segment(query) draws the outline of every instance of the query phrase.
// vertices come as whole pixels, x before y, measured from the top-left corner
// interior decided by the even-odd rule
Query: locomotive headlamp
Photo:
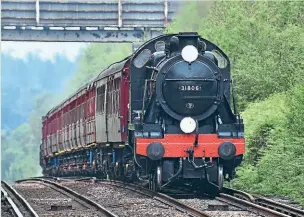
[[[196,129],[197,125],[196,127],[196,122],[193,118],[189,117],[186,117],[182,119],[180,123],[180,127],[183,132],[188,134],[193,132]]]
[[[185,61],[190,63],[196,60],[198,56],[198,50],[192,45],[188,45],[183,48],[181,53],[182,57]]]
[[[235,156],[236,152],[236,148],[234,144],[230,142],[224,142],[219,146],[218,150],[219,156],[224,160],[230,160]]]

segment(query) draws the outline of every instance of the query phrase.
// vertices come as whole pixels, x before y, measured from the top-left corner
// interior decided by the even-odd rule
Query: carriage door
[[[120,77],[120,73],[116,73],[108,82],[108,88],[107,109],[108,107],[107,114],[107,118],[108,136],[109,142],[117,142],[121,141],[120,120],[120,83],[121,79]]]
[[[105,102],[106,101],[105,97],[106,89],[106,79],[105,79],[97,82],[97,87],[96,113],[96,142],[99,143],[107,142],[107,134],[106,129],[107,131],[106,122]]]

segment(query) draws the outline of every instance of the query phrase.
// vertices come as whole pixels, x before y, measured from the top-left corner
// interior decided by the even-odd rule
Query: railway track
[[[217,200],[219,200],[223,202],[237,206],[243,207],[256,213],[267,216],[272,217],[304,217],[304,210],[301,210],[291,206],[277,202],[274,201],[266,198],[260,197],[255,197],[245,192],[229,188],[224,188],[225,193],[221,193]]]
[[[71,179],[51,177],[47,177],[46,179],[40,178],[34,178],[23,180],[18,181],[18,183],[27,182],[35,182],[37,181],[53,185],[62,189],[68,189],[78,195],[81,195],[80,191],[69,188],[63,185],[68,183],[72,185],[72,182],[76,182],[81,183],[94,181],[97,184],[111,186],[117,188],[128,190],[131,192],[138,194],[151,199],[169,207],[177,212],[178,212],[182,215],[177,215],[180,216],[205,217],[211,217],[211,216],[199,210],[193,208],[182,203],[175,199],[164,194],[154,192],[142,187],[136,185],[121,183],[123,182],[113,182],[109,181],[92,179],[93,178],[80,177],[73,180]],[[118,204],[112,204],[110,208],[115,208],[121,206]],[[60,184],[55,182],[49,180],[54,180],[60,182]],[[88,197],[82,196],[92,201],[94,201]],[[103,206],[104,209],[109,210],[108,207],[106,208]],[[159,205],[155,203],[155,206],[159,206]],[[166,216],[171,216],[170,214]],[[93,203],[97,204],[96,202]],[[134,202],[137,203],[139,202]],[[101,204],[103,203],[98,203]],[[167,209],[169,208],[164,208]],[[111,212],[114,213],[116,212]]]
[[[262,216],[267,216],[274,217],[272,216],[283,217],[304,217],[304,211],[290,206],[267,199],[259,197],[255,197],[245,192],[233,189],[228,188],[224,188],[225,193],[221,193],[219,197],[216,198],[217,200],[250,212],[255,213]],[[173,204],[176,202],[183,205],[176,205],[177,209],[181,208],[188,211],[186,212],[192,213],[197,216],[210,216],[207,212],[194,208],[173,198],[165,194],[152,192],[145,188],[130,184],[126,185],[125,183],[119,182],[113,182],[102,180],[96,180],[96,182],[107,184],[114,185],[118,187],[122,187],[134,191],[141,191],[141,193],[150,194],[150,196],[155,197],[162,199],[167,200],[165,197],[175,200],[170,202]],[[87,181],[93,178],[89,178],[83,177],[75,180],[79,181]],[[182,196],[189,197],[189,194],[182,194],[178,197]],[[191,211],[188,209],[194,209]]]
[[[38,215],[24,198],[12,187],[7,183],[3,181],[1,181],[1,209],[2,207],[1,213],[2,217],[6,216],[27,217],[38,217]]]
[[[209,217],[211,216],[200,210],[196,209],[181,202],[165,194],[154,192],[146,188],[131,184],[127,184],[120,182],[100,181],[97,180],[97,182],[104,184],[115,186],[121,188],[127,189],[152,198],[163,203],[175,208],[176,209],[190,216]]]
[[[289,206],[285,204],[279,203],[272,200],[266,199],[268,198],[259,197],[255,199],[255,203],[261,206],[266,207],[270,209],[278,211],[278,212],[286,214],[293,217],[304,217],[304,210],[301,210],[291,206]]]
[[[266,198],[254,196],[245,192],[233,189],[228,188],[224,188],[224,193],[222,193],[217,197],[215,199],[222,203],[227,204],[240,210],[245,210],[251,213],[254,213],[260,216],[279,217],[304,217],[304,210],[298,209]],[[173,208],[184,214],[183,216],[200,216],[207,217],[214,216],[199,207],[192,206],[179,200],[167,195],[162,193],[158,193],[151,191],[146,188],[137,185],[124,183],[119,181],[114,181],[100,180],[95,178],[89,177],[78,177],[74,179],[59,178],[53,177],[48,177],[46,179],[55,180],[63,183],[59,186],[64,187],[62,184],[72,182],[82,183],[85,182],[93,182],[97,184],[112,186],[116,188],[126,189],[130,191],[147,197]],[[179,194],[178,197],[192,197],[188,192],[187,194]],[[37,179],[46,182],[51,182],[57,185],[57,183],[44,179]],[[197,198],[197,193],[192,196]],[[31,180],[38,180],[35,178]],[[246,214],[241,216],[247,216]],[[118,205],[113,205],[114,207]]]
[[[226,193],[228,190],[230,194],[221,193],[219,197],[215,198],[218,200],[226,203],[263,216],[274,217],[304,217],[304,211],[296,208],[264,198],[260,197],[255,197],[245,192],[233,189],[226,188]],[[109,184],[121,187],[127,188],[133,191],[139,190],[142,192],[150,194],[150,196],[155,196],[175,205],[177,209],[181,208],[197,216],[210,216],[206,212],[196,209],[177,200],[164,194],[158,193],[153,192],[145,188],[139,187],[135,185],[126,184],[119,182],[113,182],[97,181],[105,184]]]
[[[98,212],[98,216],[105,217],[118,217],[118,216],[99,204],[92,200],[78,193],[67,187],[61,185],[49,180],[40,178],[29,178],[31,179],[20,180],[16,182],[19,183],[38,183],[43,184],[50,187],[56,191],[74,200],[81,205],[86,209],[88,209],[87,214],[88,214],[89,217],[89,212],[88,212],[90,209],[93,213],[91,215],[96,216],[95,210],[99,211]],[[59,211],[62,207],[58,206],[54,206],[56,210],[57,208]]]

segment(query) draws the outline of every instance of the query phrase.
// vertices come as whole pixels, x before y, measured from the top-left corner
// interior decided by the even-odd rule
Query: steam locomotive
[[[130,56],[119,62],[113,64],[103,71],[95,78],[79,88],[76,92],[46,114],[42,119],[42,143],[40,147],[40,162],[44,175],[61,176],[91,175],[104,178],[120,180],[146,184],[150,189],[157,191],[167,188],[174,188],[183,187],[202,190],[221,191],[224,179],[229,180],[235,178],[235,168],[240,165],[245,150],[244,129],[243,120],[236,112],[233,91],[232,81],[230,77],[230,61],[224,52],[214,44],[202,38],[196,33],[187,32],[176,34],[165,34],[152,39],[144,44]]]

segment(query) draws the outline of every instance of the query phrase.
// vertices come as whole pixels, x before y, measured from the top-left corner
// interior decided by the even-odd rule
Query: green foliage
[[[196,32],[198,28],[199,28],[201,24],[200,20],[201,20],[205,17],[212,2],[204,1],[193,1],[189,2],[186,2],[181,5],[180,6],[179,16],[177,16],[175,20],[171,23],[165,31],[167,33],[189,32]]]
[[[63,56],[59,55],[55,57],[55,63],[42,60],[32,53],[27,58],[27,62],[1,52],[1,63],[2,74],[1,81],[2,101],[1,113],[2,111],[1,128],[1,175],[4,180],[10,181],[31,176],[39,175],[41,170],[39,163],[39,146],[41,142],[41,118],[53,104],[51,95],[42,92],[57,92],[61,90],[63,86],[61,82],[70,77],[76,70],[76,66]],[[36,99],[37,95],[41,96]]]
[[[270,97],[264,101],[250,104],[247,108],[242,114],[246,128],[245,127],[246,149],[246,161],[251,164],[256,164],[263,155],[264,151],[268,149],[271,144],[268,139],[283,129],[279,126],[283,126],[286,122],[287,119],[285,114],[287,109],[286,100],[286,96],[283,94],[277,94]]]
[[[304,120],[303,116],[304,94],[304,85],[299,85],[283,94],[278,94],[262,102],[250,105],[243,114],[246,126],[247,155],[246,163],[238,172],[239,178],[233,182],[233,186],[243,189],[263,194],[283,195],[290,196],[304,205],[303,196],[304,190],[299,183],[303,183],[304,177],[303,158],[304,160],[304,148],[303,144],[304,140],[303,130]],[[260,131],[265,129],[264,126],[271,126],[271,129],[266,137],[262,137],[264,143],[262,147],[256,138],[260,135]],[[256,156],[261,156],[257,160]]]
[[[290,129],[294,129],[290,132],[293,136],[298,137],[304,137],[304,112],[303,114],[304,108],[304,84],[296,86],[294,90],[287,93],[288,95],[293,97],[287,97],[287,101],[290,107],[290,111],[287,116],[288,118],[288,122],[287,127]]]
[[[44,94],[36,99],[36,103],[34,107],[34,111],[30,117],[28,123],[23,124],[18,127],[10,134],[2,133],[1,140],[1,162],[2,168],[1,173],[2,179],[9,181],[13,181],[24,178],[32,176],[36,176],[41,174],[41,169],[39,165],[39,146],[41,143],[41,118],[50,108],[53,103],[54,98],[49,94]]]

